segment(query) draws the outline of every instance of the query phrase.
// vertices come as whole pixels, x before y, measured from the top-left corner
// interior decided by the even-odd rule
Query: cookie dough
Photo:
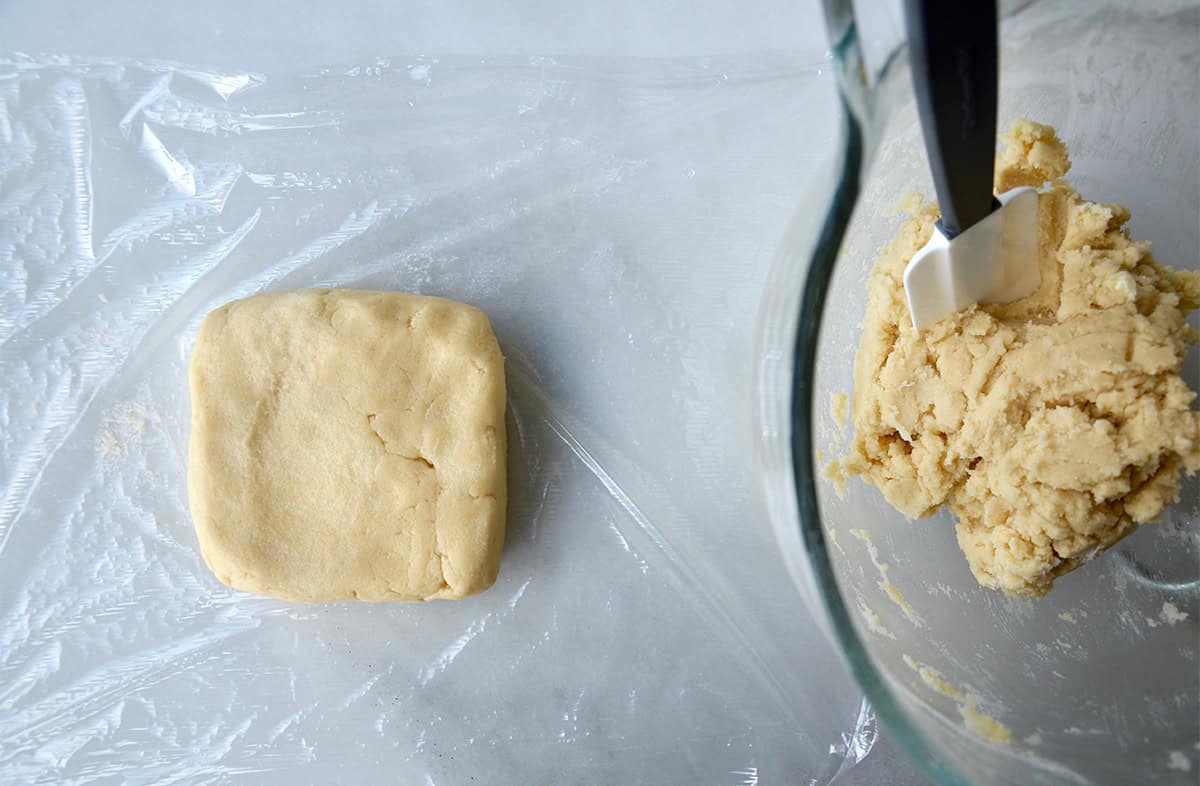
[[[190,368],[193,414],[189,461],[189,497],[204,560],[221,581],[238,589],[289,600],[413,601],[470,596],[491,586],[497,576],[504,535],[506,498],[503,358],[486,316],[475,308],[443,299],[405,294],[343,290],[316,290],[262,295],[230,303],[210,313],[201,326]]]
[[[1146,243],[1131,239],[1125,226],[1131,215],[1123,206],[1086,201],[1063,178],[1070,165],[1067,150],[1050,127],[1020,120],[1004,138],[1007,148],[998,158],[996,190],[1022,185],[1045,187],[1039,198],[1041,288],[1030,297],[1004,305],[973,307],[946,318],[919,335],[911,326],[901,281],[905,265],[929,238],[938,215],[935,204],[919,209],[884,250],[868,281],[868,309],[856,362],[853,408],[854,440],[843,468],[877,486],[891,504],[911,519],[930,516],[944,504],[957,516],[957,539],[979,583],[1011,594],[1040,596],[1055,580],[1158,515],[1178,498],[1181,472],[1200,469],[1200,413],[1190,408],[1196,395],[1180,376],[1187,346],[1198,338],[1184,318],[1200,304],[1200,274],[1160,267]]]

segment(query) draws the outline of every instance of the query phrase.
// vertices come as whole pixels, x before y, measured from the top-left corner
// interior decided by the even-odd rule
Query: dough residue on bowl
[[[925,664],[918,661],[906,654],[902,654],[903,662],[917,674],[925,685],[955,702],[965,727],[974,734],[988,741],[1002,745],[1012,744],[1013,734],[1010,728],[993,717],[978,710],[979,697],[972,692],[961,690],[946,679],[941,673]]]
[[[1067,150],[1050,126],[1019,120],[1005,137],[1006,149],[997,159],[996,187],[999,192],[1021,185],[1039,187],[1040,288],[1031,296],[1008,304],[972,307],[946,318],[919,334],[911,326],[901,278],[906,264],[928,239],[938,217],[936,203],[920,207],[883,251],[868,281],[868,310],[856,362],[853,407],[854,439],[842,469],[879,487],[892,505],[912,519],[930,516],[944,504],[957,516],[957,538],[979,583],[1014,595],[1044,595],[1056,579],[1160,514],[1178,498],[1181,473],[1200,469],[1200,414],[1191,408],[1195,395],[1180,375],[1188,345],[1198,339],[1185,317],[1200,304],[1200,274],[1159,266],[1146,243],[1132,239],[1126,227],[1131,213],[1123,206],[1087,201],[1063,178],[1070,166]]]

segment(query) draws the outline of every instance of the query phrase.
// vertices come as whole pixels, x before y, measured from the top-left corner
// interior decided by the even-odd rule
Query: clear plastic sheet
[[[836,147],[835,97],[820,60],[767,56],[655,60],[396,58],[292,78],[134,61],[15,56],[0,61],[0,717],[0,782],[578,782],[833,783],[875,742],[874,718],[792,587],[761,508],[753,464],[751,388],[755,318],[771,255],[811,176]],[[397,289],[461,298],[488,311],[508,357],[511,498],[508,541],[498,585],[472,600],[414,605],[296,605],[248,596],[219,585],[202,563],[187,509],[185,471],[189,410],[185,371],[197,322],[215,305],[256,292],[321,286]]]

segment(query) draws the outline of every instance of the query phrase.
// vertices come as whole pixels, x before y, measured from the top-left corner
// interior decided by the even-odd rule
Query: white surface
[[[570,55],[644,57],[702,56],[779,51],[822,53],[826,47],[819,3],[758,0],[737,3],[724,0],[615,0],[603,3],[561,2],[554,0],[499,0],[481,3],[468,0],[366,0],[350,4],[313,2],[212,0],[202,3],[146,3],[130,0],[96,3],[85,0],[60,0],[43,4],[12,4],[4,9],[0,38],[0,50],[152,58],[273,71],[364,60],[375,56],[433,54],[502,55]]]
[[[858,691],[813,626],[783,568],[761,509],[750,459],[752,339],[763,277],[784,225],[835,138],[834,104],[814,9],[674,8],[611,7],[603,20],[548,4],[469,14],[454,6],[397,11],[370,4],[358,15],[210,2],[202,11],[124,5],[5,9],[2,48],[119,59],[14,58],[2,69],[0,417],[6,436],[0,460],[0,780],[270,782],[320,781],[487,782],[823,782],[871,746],[874,724],[859,715]],[[201,563],[185,505],[186,363],[194,328],[207,309],[248,292],[330,284],[412,290],[460,298],[488,309],[510,361],[511,533],[498,586],[459,604],[298,606],[244,596],[220,586]],[[132,56],[219,64],[224,70],[134,62]],[[541,49],[604,57],[546,57]],[[808,48],[785,47],[794,29]]]

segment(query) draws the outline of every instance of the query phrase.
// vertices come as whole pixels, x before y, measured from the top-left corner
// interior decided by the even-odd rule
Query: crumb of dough
[[[1181,612],[1172,602],[1163,602],[1159,617],[1165,623],[1169,625],[1174,625],[1187,619],[1189,615],[1185,612]]]
[[[833,459],[826,463],[822,472],[822,477],[833,485],[835,491],[839,498],[845,498],[847,481],[841,460]]]
[[[110,431],[105,431],[98,437],[97,444],[100,452],[106,459],[112,459],[120,456],[123,451],[122,445],[116,435]]]
[[[886,579],[878,583],[880,587],[901,610],[909,620],[919,627],[922,626],[920,619],[912,605],[907,600],[895,584]]]
[[[868,281],[868,309],[856,362],[853,407],[854,439],[841,469],[878,487],[893,506],[910,518],[925,518],[946,504],[956,516],[959,543],[979,584],[1015,595],[1043,596],[1055,580],[1158,516],[1178,498],[1181,473],[1200,470],[1200,413],[1190,408],[1196,395],[1180,375],[1187,348],[1198,335],[1184,320],[1200,303],[1200,274],[1159,266],[1146,243],[1132,239],[1125,226],[1131,215],[1123,206],[1086,201],[1063,177],[1070,165],[1068,152],[1051,127],[1020,120],[1004,138],[1007,148],[997,159],[996,188],[1049,184],[1039,197],[1041,287],[1029,297],[1006,304],[971,307],[946,318],[919,334],[911,326],[901,280],[906,264],[928,239],[938,216],[936,204],[922,206],[884,250]]]
[[[1069,612],[1061,612],[1056,616],[1061,620],[1073,624],[1077,623],[1077,620],[1073,613]]]
[[[1169,752],[1168,764],[1167,765],[1169,769],[1184,772],[1190,772],[1191,768],[1191,763],[1187,756],[1182,751],[1174,750]]]
[[[966,702],[959,706],[959,711],[967,728],[978,736],[991,742],[1003,745],[1010,745],[1013,739],[1013,734],[1010,728],[992,717],[981,712],[977,708],[977,699],[973,696],[968,696]]]
[[[909,668],[916,672],[923,682],[937,692],[957,701],[964,702],[967,697],[965,693],[946,680],[938,671],[917,661],[907,654],[902,654],[902,659]]]
[[[126,401],[115,406],[103,419],[102,430],[97,441],[98,448],[105,459],[112,460],[124,455],[131,445],[143,440],[150,425],[159,420],[159,416],[151,407],[141,402]]]
[[[869,531],[861,529],[850,529],[851,535],[864,543],[871,561],[878,572],[880,578],[877,585],[883,593],[899,607],[909,621],[917,627],[923,627],[923,621],[895,584],[891,582],[888,575],[891,567],[889,563],[882,562],[877,548],[874,543]]]
[[[867,625],[868,629],[872,632],[890,639],[895,640],[896,638],[895,634],[888,630],[877,613],[866,604],[865,601],[859,600],[858,607],[860,613]]]
[[[830,397],[830,408],[831,414],[839,430],[843,430],[846,425],[849,411],[849,395],[845,392],[833,392]]]

